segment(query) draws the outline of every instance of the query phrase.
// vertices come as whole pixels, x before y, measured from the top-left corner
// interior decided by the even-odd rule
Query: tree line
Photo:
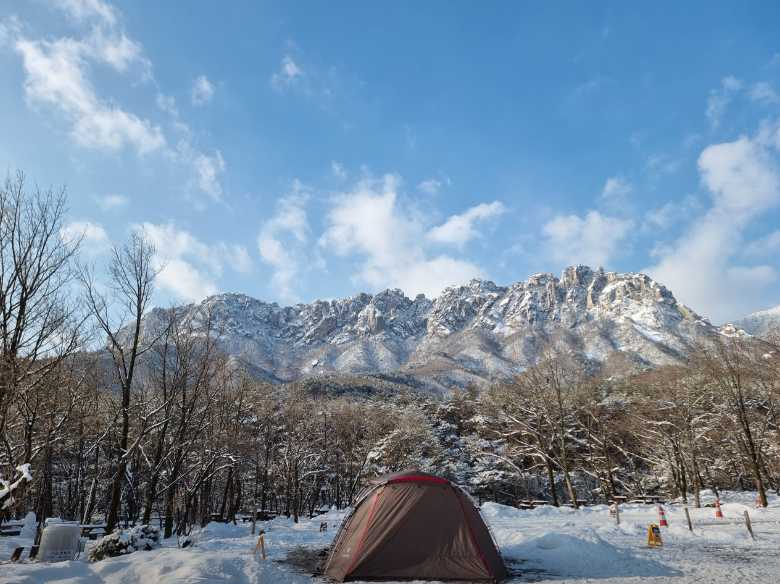
[[[259,510],[291,516],[312,515],[324,506],[349,507],[371,476],[412,467],[445,475],[466,487],[475,497],[508,503],[543,498],[558,506],[655,492],[700,506],[703,489],[756,489],[759,504],[766,506],[766,491],[780,489],[780,438],[776,406],[780,390],[780,349],[777,342],[737,336],[716,338],[692,350],[686,362],[615,378],[607,378],[574,356],[550,350],[512,380],[486,389],[469,388],[442,398],[409,391],[377,389],[361,395],[334,395],[303,382],[275,386],[255,379],[219,349],[219,326],[206,306],[194,315],[170,307],[155,319],[142,319],[151,307],[159,268],[153,247],[139,232],[112,249],[104,270],[81,261],[79,240],[63,236],[67,201],[63,190],[28,188],[23,174],[16,174],[0,191],[0,473],[14,489],[0,489],[3,518],[33,510],[41,520],[52,515],[83,522],[106,521],[107,532],[124,523],[161,522],[166,538],[214,520],[235,520],[238,514]]]

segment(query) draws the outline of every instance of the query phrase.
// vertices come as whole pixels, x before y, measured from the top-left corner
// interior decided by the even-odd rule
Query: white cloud
[[[624,202],[626,198],[633,192],[633,185],[627,180],[619,176],[614,176],[607,179],[602,190],[601,198],[609,203],[616,204]]]
[[[125,72],[134,63],[140,64],[143,78],[150,75],[150,63],[142,55],[141,46],[121,32],[107,32],[100,28],[95,28],[86,41],[86,46],[90,49],[92,58],[110,65],[120,72]]]
[[[33,41],[20,38],[16,43],[16,49],[22,57],[26,75],[25,90],[28,101],[32,104],[50,105],[62,113],[72,122],[71,133],[76,142],[87,147],[117,150],[125,146],[134,147],[141,155],[164,147],[165,140],[159,127],[98,98],[85,75],[85,61],[89,56],[84,44],[67,37],[53,41]]]
[[[288,54],[282,58],[278,71],[273,74],[271,78],[271,85],[277,91],[282,92],[302,82],[304,78],[304,71],[292,57]]]
[[[136,64],[140,66],[144,77],[150,76],[151,63],[143,56],[140,44],[129,38],[121,28],[118,13],[114,7],[100,0],[54,0],[53,4],[64,12],[76,23],[85,23],[90,25],[90,32],[84,39],[77,41],[81,46],[87,58],[110,65],[118,71],[123,72],[127,70],[130,65]]]
[[[501,215],[506,211],[506,207],[499,201],[488,203],[483,203],[470,208],[466,212],[449,217],[446,222],[430,230],[427,235],[428,239],[436,243],[453,245],[459,247],[480,235],[476,228],[475,224]]]
[[[21,23],[17,16],[12,15],[1,19],[0,20],[0,49],[12,46],[16,38],[20,36],[21,32]]]
[[[218,292],[217,284],[191,263],[178,257],[171,257],[157,260],[157,267],[160,271],[158,275],[157,284],[163,289],[171,293],[179,299],[189,302],[197,302]]]
[[[720,124],[721,119],[734,96],[738,92],[742,89],[743,85],[742,81],[732,76],[727,76],[722,79],[720,88],[711,90],[707,103],[706,115],[713,129],[717,128]]]
[[[194,80],[191,95],[192,103],[197,106],[204,105],[211,101],[215,92],[213,84],[208,79],[205,75],[200,75]]]
[[[747,243],[743,252],[745,256],[770,256],[775,255],[775,257],[780,256],[780,230],[775,230],[765,236]]]
[[[177,118],[179,114],[175,98],[161,93],[158,93],[155,100],[156,104],[160,110],[165,112]]]
[[[80,250],[87,255],[96,255],[105,251],[110,247],[110,241],[108,235],[104,228],[101,224],[88,221],[73,221],[64,225],[60,232],[60,237],[63,242],[81,242]]]
[[[604,215],[597,211],[591,210],[583,217],[576,215],[557,215],[543,226],[542,231],[545,241],[545,248],[548,255],[555,260],[569,265],[582,264],[607,267],[633,226],[632,220]]]
[[[253,261],[246,247],[238,244],[227,244],[221,241],[216,247],[215,255],[220,258],[234,271],[243,274],[250,274],[254,269]]]
[[[645,170],[651,178],[656,178],[665,175],[671,174],[677,171],[680,168],[682,160],[671,157],[665,154],[653,154],[648,156],[645,162]]]
[[[83,21],[96,18],[111,26],[115,25],[117,21],[117,15],[115,9],[110,5],[100,0],[52,0],[54,4],[67,13],[72,18],[77,21]]]
[[[481,275],[480,269],[472,263],[444,255],[430,256],[425,247],[425,231],[423,219],[402,208],[398,197],[400,179],[393,175],[386,175],[380,179],[367,178],[358,182],[353,189],[337,196],[327,217],[328,227],[318,242],[320,246],[341,256],[357,256],[363,261],[353,279],[376,290],[389,287],[399,287],[409,294],[423,293],[429,296],[436,296],[446,287]]]
[[[663,250],[657,264],[647,269],[654,277],[670,287],[681,300],[717,321],[735,318],[747,313],[760,303],[775,272],[774,267],[765,265],[751,266],[735,265],[735,260],[744,246],[743,235],[750,223],[763,213],[780,203],[780,176],[777,164],[777,146],[772,142],[773,134],[768,129],[753,138],[741,137],[735,141],[712,145],[704,149],[699,158],[698,165],[702,183],[711,194],[712,204],[705,214],[693,222],[687,233],[672,245]]]
[[[442,181],[433,178],[422,181],[418,184],[417,188],[419,191],[429,195],[434,195],[438,193],[442,185]]]
[[[726,269],[726,279],[731,282],[740,282],[742,285],[763,288],[773,285],[778,279],[778,272],[773,266],[765,265],[758,265],[756,266],[731,266]],[[742,311],[739,316],[745,316]]]
[[[193,162],[197,175],[197,180],[199,188],[205,193],[209,195],[216,201],[221,200],[223,192],[219,177],[225,171],[225,163],[219,150],[218,150],[211,156],[201,153],[196,153]]]
[[[304,62],[304,54],[291,40],[288,44],[288,52],[284,54],[277,69],[270,77],[269,82],[272,89],[279,94],[288,95],[294,95],[313,101],[319,108],[326,112],[335,113],[334,109],[337,105],[337,98],[349,97],[345,90],[350,87],[357,87],[354,79],[342,75],[338,67],[310,61]],[[345,128],[350,128],[352,123],[341,120]]]
[[[348,174],[344,166],[340,163],[336,161],[331,161],[331,171],[334,176],[340,179],[344,179],[347,178]]]
[[[95,201],[102,211],[107,211],[127,205],[129,201],[127,197],[117,194],[109,194],[99,197],[95,197]]]
[[[751,88],[749,96],[753,101],[769,105],[780,103],[780,97],[770,84],[766,82],[756,82]]]
[[[251,260],[247,251],[243,246],[231,245],[221,242],[214,245],[207,245],[186,230],[177,228],[174,223],[156,224],[146,222],[132,227],[144,235],[156,248],[154,259],[155,266],[160,270],[157,282],[161,288],[171,293],[179,299],[187,301],[198,301],[218,292],[217,281],[222,275],[226,266],[237,272],[245,273],[251,270]]]
[[[707,147],[701,154],[698,163],[703,183],[712,193],[716,208],[729,216],[732,222],[742,223],[762,211],[772,207],[777,203],[780,193],[778,189],[779,181],[774,157],[765,146],[744,136],[732,142],[718,144]]]
[[[644,221],[642,225],[643,230],[648,231],[669,229],[676,224],[688,220],[694,212],[700,209],[701,205],[697,197],[690,195],[685,197],[682,201],[670,201],[661,206],[646,212]]]
[[[183,166],[192,175],[191,184],[215,201],[222,200],[223,191],[220,178],[225,169],[225,163],[219,150],[209,154],[196,147],[191,130],[180,118],[174,99],[158,91],[155,97],[158,108],[169,114],[172,127],[180,135],[176,146],[170,146],[160,126],[123,108],[111,98],[102,97],[93,85],[90,75],[96,64],[105,65],[120,73],[127,73],[132,67],[139,71],[142,83],[151,80],[151,63],[144,57],[141,45],[126,35],[122,28],[118,11],[108,4],[99,0],[55,0],[54,5],[65,12],[71,21],[86,29],[80,38],[69,37],[32,39],[22,34],[23,27],[14,19],[14,26],[3,25],[3,33],[12,35],[10,42],[21,57],[25,75],[24,89],[28,104],[38,109],[46,107],[63,118],[69,125],[71,137],[78,145],[92,149],[116,151],[129,147],[142,156],[155,152]],[[204,100],[208,91],[201,82],[198,97]]]
[[[281,198],[277,201],[275,215],[262,225],[257,241],[259,252],[263,261],[273,268],[272,287],[281,300],[288,302],[297,301],[296,283],[304,260],[303,244],[308,240],[309,228],[305,206],[309,196],[307,190],[299,181],[295,181],[291,192]]]

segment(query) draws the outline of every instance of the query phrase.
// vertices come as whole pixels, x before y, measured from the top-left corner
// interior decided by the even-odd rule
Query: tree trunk
[[[564,480],[567,490],[568,495],[574,508],[578,510],[579,504],[578,506],[576,491],[570,476],[567,466],[564,466]]]
[[[700,492],[703,487],[703,483],[698,462],[698,457],[696,453],[696,449],[692,447],[691,459],[692,457],[692,465],[694,488],[694,502],[695,508],[701,508],[701,501]]]
[[[82,524],[90,524],[95,502],[96,489],[97,481],[97,477],[94,477],[90,489],[89,494],[87,498],[82,519]]]
[[[555,478],[554,471],[552,463],[549,459],[545,459],[551,495],[552,497],[552,502],[555,507],[559,507],[560,505],[557,493],[555,486]]]
[[[226,517],[226,513],[227,505],[230,495],[232,488],[232,483],[233,469],[231,466],[228,470],[228,472],[225,483],[225,487],[221,503],[219,515],[221,521],[224,521]]]
[[[162,469],[160,464],[163,456],[165,438],[167,431],[168,423],[167,419],[162,427],[158,436],[158,441],[152,467],[152,473],[147,488],[142,522],[147,525],[150,520],[153,504],[156,497],[156,491],[159,478]]]
[[[754,441],[745,410],[741,409],[740,414],[740,418],[750,462],[755,478],[755,483],[758,494],[758,505],[765,508],[768,504],[764,482],[762,477],[761,464],[760,466],[758,451]]]
[[[174,515],[175,509],[174,505],[175,501],[175,494],[176,486],[170,486],[166,493],[165,510],[164,538],[168,538],[172,536],[173,532]]]
[[[130,389],[129,385],[125,385],[122,389],[122,431],[120,439],[120,444],[119,459],[115,476],[112,483],[110,504],[106,522],[106,533],[112,533],[118,522],[121,504],[122,485],[126,471],[127,458],[126,457],[128,444],[129,430],[129,417]]]

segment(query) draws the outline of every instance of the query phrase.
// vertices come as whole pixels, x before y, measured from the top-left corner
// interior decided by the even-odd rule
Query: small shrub
[[[89,552],[89,561],[98,561],[108,557],[113,557],[139,551],[149,551],[160,546],[160,533],[159,528],[148,525],[141,525],[124,530],[118,529],[101,539]]]

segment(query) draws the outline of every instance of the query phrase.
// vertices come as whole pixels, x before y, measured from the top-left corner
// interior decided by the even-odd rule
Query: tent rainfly
[[[416,471],[408,471],[382,477],[373,482],[345,520],[334,541],[325,569],[325,575],[339,582],[350,580],[473,580],[498,582],[507,576],[501,556],[483,519],[469,497],[458,487],[446,479]]]

